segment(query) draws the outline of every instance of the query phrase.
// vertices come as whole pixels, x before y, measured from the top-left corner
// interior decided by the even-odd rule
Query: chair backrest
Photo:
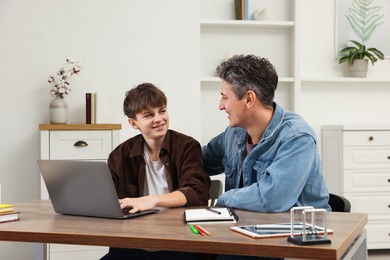
[[[349,200],[342,196],[330,193],[329,194],[329,201],[328,203],[332,209],[333,212],[350,212],[351,210],[351,205],[349,201]]]
[[[209,206],[214,206],[218,198],[222,193],[223,184],[221,180],[216,179],[212,179],[214,180],[211,180],[211,184],[209,193],[210,197],[210,201]]]

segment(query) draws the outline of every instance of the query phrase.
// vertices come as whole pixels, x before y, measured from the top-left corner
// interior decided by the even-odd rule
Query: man
[[[121,144],[110,154],[108,162],[122,208],[130,208],[129,213],[160,207],[207,206],[209,197],[210,178],[204,171],[200,143],[193,138],[169,129],[169,118],[167,110],[167,98],[163,92],[150,83],[145,83],[137,86],[126,93],[123,108],[130,125],[135,129],[139,130],[140,134],[127,140]],[[194,254],[168,251],[155,251],[131,249],[110,248],[110,252],[101,259],[115,259],[196,259]]]
[[[328,203],[328,191],[323,177],[321,163],[317,147],[317,142],[314,131],[299,115],[285,110],[273,101],[278,82],[278,77],[274,67],[267,59],[249,55],[239,55],[231,58],[221,64],[217,69],[217,73],[221,80],[221,97],[219,108],[227,113],[229,121],[229,125],[224,132],[215,137],[202,150],[206,173],[210,175],[225,173],[225,192],[218,199],[217,206],[224,206],[260,212],[285,212],[296,206],[310,206],[330,210]]]

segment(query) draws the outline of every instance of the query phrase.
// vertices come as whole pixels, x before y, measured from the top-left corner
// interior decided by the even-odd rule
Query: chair
[[[214,206],[216,203],[218,198],[222,193],[222,189],[223,185],[222,181],[217,179],[213,179],[212,181],[211,179],[211,184],[209,193],[210,199],[209,206]]]
[[[348,199],[347,199],[342,196],[330,193],[329,194],[329,201],[328,203],[332,209],[333,212],[350,212],[351,210],[351,205]]]

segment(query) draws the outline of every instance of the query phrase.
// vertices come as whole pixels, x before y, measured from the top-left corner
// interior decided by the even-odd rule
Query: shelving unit
[[[228,123],[225,112],[218,110],[220,91],[219,87],[220,80],[215,74],[216,67],[225,59],[236,54],[252,54],[268,58],[275,67],[279,76],[279,82],[275,100],[284,107],[293,111],[299,111],[300,98],[299,63],[296,59],[299,45],[299,21],[294,17],[299,17],[299,9],[300,0],[250,1],[249,14],[260,8],[272,8],[272,15],[270,19],[262,21],[248,20],[234,20],[234,0],[221,0],[213,1],[201,0],[200,36],[201,40],[201,73],[200,78],[202,110],[202,143],[206,143],[211,138],[224,130]]]
[[[202,77],[201,80],[201,82],[219,82],[221,81],[220,78],[216,77]],[[283,78],[279,77],[279,82],[287,82],[285,83],[289,82],[291,82],[289,83],[294,82],[294,78],[291,77],[287,78]]]
[[[307,24],[301,24],[301,20],[307,22],[307,17],[318,16],[319,11],[312,15],[307,13],[301,13],[303,0],[292,1],[288,0],[251,0],[252,5],[258,5],[260,9],[268,5],[272,5],[272,18],[267,21],[234,21],[234,0],[201,0],[200,34],[201,42],[200,61],[201,59],[200,79],[202,110],[202,144],[206,143],[213,137],[223,131],[228,124],[226,113],[218,110],[220,94],[220,80],[215,74],[215,69],[225,58],[235,54],[252,54],[268,58],[275,67],[279,76],[279,84],[274,100],[287,109],[302,114],[318,133],[318,140],[321,140],[321,133],[322,126],[331,122],[355,122],[372,126],[387,120],[388,109],[383,109],[379,113],[370,111],[379,111],[372,108],[366,110],[367,106],[376,106],[385,102],[389,91],[390,76],[386,72],[380,74],[376,73],[377,77],[359,78],[341,77],[343,67],[338,67],[336,57],[329,58],[329,42],[334,33],[330,34],[327,27],[318,27],[319,23],[315,23],[312,27],[321,32],[313,34],[314,30],[308,33],[305,29],[306,35],[301,33],[301,27],[307,29]],[[355,197],[355,190],[351,193],[344,190],[344,186],[336,188],[337,180],[344,180],[345,176],[342,168],[325,158],[323,163],[325,167],[324,173],[329,175],[328,180],[331,192],[347,195],[352,201],[353,211],[366,212],[375,217],[383,217],[383,212],[376,213],[361,207],[360,199],[360,192],[369,199],[377,191],[389,193],[388,188],[369,187],[364,192],[358,190],[359,196]],[[381,232],[389,229],[389,220],[387,216],[381,219],[370,220],[369,231],[369,248],[389,248],[389,231]],[[314,63],[311,57],[318,52],[304,50],[313,44],[319,47],[321,54]],[[343,153],[337,149],[341,149],[342,145],[327,155],[339,156],[339,163],[343,163]],[[326,171],[329,165],[337,166],[337,171]],[[328,15],[334,8],[333,4],[327,3]],[[322,45],[320,37],[327,37],[328,43]],[[388,142],[382,142],[379,146],[389,146]],[[361,127],[352,131],[361,131],[365,129]],[[390,132],[387,126],[385,135]],[[320,145],[326,146],[324,140]],[[253,7],[248,12],[253,12]],[[310,2],[306,1],[305,6]]]
[[[315,82],[322,83],[330,82],[341,83],[390,83],[390,78],[362,78],[342,77],[328,77],[330,78],[324,77],[317,77],[319,78],[311,77],[303,77],[302,79],[301,77],[301,82],[310,82],[317,83]]]
[[[236,27],[243,28],[293,28],[294,26],[294,21],[263,21],[243,20],[245,21],[237,20],[201,20],[200,25],[201,23],[201,27],[221,27],[232,28]]]

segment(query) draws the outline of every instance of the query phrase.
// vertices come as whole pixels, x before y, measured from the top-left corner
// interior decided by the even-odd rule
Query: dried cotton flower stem
[[[81,71],[82,65],[81,63],[73,61],[71,58],[67,58],[65,63],[56,74],[57,75],[51,76],[49,77],[48,82],[52,84],[52,89],[51,87],[50,93],[53,97],[58,96],[62,97],[63,98],[71,92],[70,83],[70,79],[72,75],[76,74],[76,75]]]

